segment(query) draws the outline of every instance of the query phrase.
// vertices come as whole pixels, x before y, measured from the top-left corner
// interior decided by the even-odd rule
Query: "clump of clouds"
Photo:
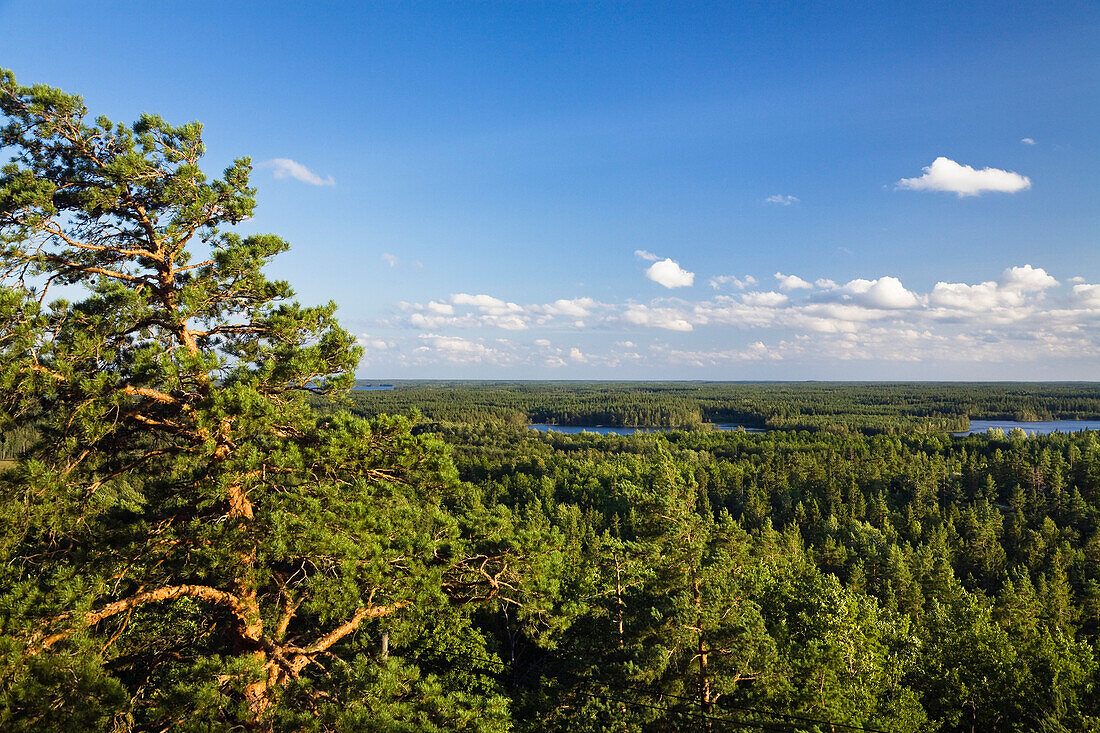
[[[657,297],[643,303],[630,300],[608,303],[581,296],[522,305],[486,294],[460,293],[430,301],[399,304],[407,316],[392,325],[420,334],[397,342],[363,334],[360,338],[372,363],[424,365],[452,363],[515,366],[612,368],[618,366],[718,365],[754,359],[805,358],[816,364],[822,359],[849,360],[975,363],[1100,358],[1100,286],[1077,276],[1060,281],[1040,267],[1026,264],[1004,269],[998,278],[976,283],[940,281],[930,288],[913,292],[892,275],[838,282],[818,277],[812,285],[801,277],[777,273],[775,290],[748,288],[735,294],[711,291],[700,299]],[[531,333],[526,341],[457,336],[449,329],[500,329],[510,334]],[[546,334],[590,331],[592,339],[578,345],[552,343]],[[779,347],[768,336],[759,341],[749,333],[775,334]],[[664,350],[652,351],[652,344],[668,344]],[[722,345],[709,352],[706,344]]]
[[[1032,138],[1028,137],[1024,137],[1019,141],[1023,144],[1027,145],[1032,146],[1036,145],[1036,141]]]
[[[558,315],[578,318],[582,318],[590,315],[592,308],[598,305],[594,299],[587,297],[570,299],[559,299],[550,304],[543,306],[541,310],[549,315],[554,316]]]
[[[627,307],[622,315],[623,321],[636,326],[658,328],[684,332],[693,330],[693,326],[679,310],[672,308],[648,307],[644,305],[636,304]]]
[[[717,290],[727,285],[731,285],[740,291],[759,283],[753,275],[746,275],[743,279],[731,275],[729,276],[718,276],[714,277],[709,280],[709,285],[713,288]]]
[[[999,308],[1018,308],[1025,305],[1027,293],[1038,293],[1058,285],[1058,281],[1042,268],[1038,268],[1027,265],[1008,268],[1004,270],[999,281],[988,281],[976,284],[937,282],[929,296],[930,304],[938,307],[959,309],[972,312],[988,311]]]
[[[798,197],[791,195],[776,194],[770,196],[765,199],[765,203],[776,204],[784,206],[790,206],[801,201]]]
[[[335,186],[335,180],[331,175],[323,178],[301,163],[288,158],[277,158],[261,163],[260,165],[271,169],[274,178],[278,180],[293,179],[313,186]]]
[[[695,274],[684,269],[676,262],[669,258],[655,262],[644,272],[647,278],[669,289],[693,286]]]
[[[996,192],[1015,193],[1030,188],[1031,182],[1029,178],[1014,172],[989,167],[979,170],[967,165],[963,165],[942,156],[935,159],[931,165],[923,168],[924,174],[919,177],[900,179],[895,187],[905,190],[953,192],[960,197],[976,196],[986,192]]]
[[[812,287],[766,290],[759,285],[736,293],[711,291],[698,299],[658,297],[642,302],[628,300],[612,303],[577,297],[521,305],[486,294],[461,293],[418,303],[400,303],[401,319],[378,321],[378,328],[399,329],[381,336],[375,331],[358,337],[373,368],[470,366],[487,375],[494,369],[651,369],[665,372],[675,366],[711,368],[781,359],[815,369],[826,363],[861,362],[883,366],[905,362],[935,364],[988,364],[1065,363],[1079,373],[1100,358],[1100,283],[1077,276],[1057,279],[1041,267],[1026,264],[1005,269],[985,282],[937,282],[934,287],[911,291],[894,275],[840,281],[817,277]],[[588,340],[574,345],[567,333],[588,333]],[[513,339],[489,336],[496,331]]]
[[[995,280],[976,284],[940,282],[936,283],[929,297],[930,304],[937,307],[957,309],[974,312],[987,311],[998,307],[1017,305],[1023,301],[1019,294],[1006,294],[1000,291]]]
[[[1047,273],[1043,268],[1034,268],[1029,263],[1022,266],[1008,268],[1003,272],[1000,281],[1002,287],[1023,292],[1037,292],[1059,285],[1058,281]]]
[[[789,298],[785,294],[773,291],[755,292],[747,293],[741,297],[742,302],[747,305],[754,306],[775,307],[785,304]]]
[[[1081,283],[1073,286],[1072,291],[1074,296],[1084,307],[1100,309],[1100,284],[1093,284]]]
[[[905,288],[898,278],[891,276],[885,276],[872,280],[858,278],[850,281],[835,291],[845,300],[869,308],[891,310],[914,308],[920,304],[918,297],[913,293]]]
[[[798,289],[812,289],[813,285],[807,281],[796,275],[785,275],[780,272],[775,272],[774,276],[778,283],[779,290],[790,291]]]
[[[426,306],[429,311],[434,314],[448,316],[454,315],[454,308],[452,304],[432,300]]]
[[[449,361],[468,362],[480,362],[493,353],[492,349],[479,342],[459,337],[428,333],[419,335],[424,344],[416,350],[424,352],[434,350]]]
[[[358,344],[368,350],[379,351],[386,351],[394,348],[395,342],[385,340],[380,338],[372,338],[369,334],[363,333],[358,336],[356,340]]]

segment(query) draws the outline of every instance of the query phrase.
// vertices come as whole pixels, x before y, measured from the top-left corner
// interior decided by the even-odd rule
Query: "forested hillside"
[[[1057,419],[1100,419],[1100,386],[1094,383],[843,383],[599,382],[468,382],[396,381],[392,391],[353,391],[355,410],[362,414],[421,412],[427,419],[445,422],[500,422],[514,424],[544,423],[587,426],[698,427],[708,424],[734,423],[748,427],[889,433],[917,431],[965,431],[971,418],[1030,421]]]

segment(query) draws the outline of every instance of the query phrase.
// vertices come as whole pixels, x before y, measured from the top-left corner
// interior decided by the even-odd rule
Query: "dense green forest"
[[[25,87],[0,71],[0,139],[11,160],[0,172],[0,431],[0,729],[7,731],[753,731],[1100,730],[1100,434],[953,437],[946,431],[973,417],[1096,417],[1097,385],[398,384],[394,391],[350,391],[361,351],[334,319],[335,304],[300,306],[287,283],[266,278],[264,265],[288,246],[279,237],[232,232],[256,207],[246,158],[210,179],[197,166],[204,149],[199,125],[173,126],[151,114],[128,126],[88,117],[82,100],[46,86]],[[784,428],[764,433],[687,430],[627,436],[542,434],[523,427],[528,420],[698,427],[727,420]],[[45,297],[59,283],[73,300]]]
[[[1096,634],[1100,625],[1100,437],[1095,433],[1006,439],[938,435],[872,436],[800,432],[740,433],[696,432],[629,436],[542,434],[510,427],[452,426],[445,432],[461,476],[486,498],[547,526],[567,568],[540,636],[512,628],[506,605],[479,617],[513,683],[513,711],[528,729],[665,730],[709,723],[725,731],[753,723],[777,730],[840,730],[838,724],[884,730],[1083,730],[1098,726]]]
[[[624,426],[694,428],[712,424],[734,423],[745,427],[873,433],[965,431],[971,418],[1029,421],[1057,419],[1100,419],[1100,385],[1093,383],[840,383],[600,382],[479,382],[395,381],[393,390],[357,390],[352,393],[355,412],[366,415],[420,411],[427,419],[442,422]]]

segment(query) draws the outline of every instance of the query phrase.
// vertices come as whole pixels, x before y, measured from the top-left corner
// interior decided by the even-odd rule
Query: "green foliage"
[[[306,402],[307,395],[339,396],[349,385],[360,350],[334,320],[335,304],[307,308],[293,302],[289,284],[264,277],[263,266],[288,245],[270,234],[242,237],[227,229],[251,215],[255,205],[247,158],[236,161],[220,178],[208,179],[198,166],[204,148],[198,123],[175,126],[148,114],[129,127],[100,119],[89,125],[82,99],[43,86],[22,87],[5,71],[0,76],[1,143],[11,157],[0,176],[0,409],[14,460],[0,475],[0,727],[59,727],[135,729],[362,729],[365,720],[387,729],[420,730],[466,719],[475,730],[499,730],[509,708],[492,684],[471,684],[467,677],[423,671],[410,655],[425,639],[478,641],[467,610],[505,585],[523,594],[515,552],[538,544],[499,510],[505,538],[484,532],[489,511],[459,486],[445,446],[429,435],[413,435],[409,418],[361,419],[339,412],[319,417]],[[45,300],[60,285],[71,300]]]
[[[461,477],[480,486],[487,498],[510,507],[534,507],[565,536],[566,567],[556,611],[569,621],[554,632],[553,644],[478,618],[500,648],[517,721],[530,730],[673,730],[701,724],[738,729],[737,721],[798,730],[827,730],[830,722],[882,730],[1094,730],[1100,721],[1094,700],[1098,669],[1094,643],[1100,583],[1100,512],[1096,463],[1100,458],[1095,433],[1041,436],[1024,441],[935,435],[872,436],[801,432],[725,433],[703,431],[621,436],[547,434],[507,426],[444,426]]]

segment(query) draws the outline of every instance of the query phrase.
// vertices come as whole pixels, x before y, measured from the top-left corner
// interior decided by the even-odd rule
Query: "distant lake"
[[[958,436],[984,434],[989,428],[1002,429],[1006,433],[1018,426],[1029,434],[1047,434],[1055,432],[1070,433],[1086,430],[1100,430],[1100,420],[1064,420],[1029,422],[1006,420],[970,420],[970,431],[952,433]],[[542,432],[557,432],[568,434],[592,433],[602,435],[630,435],[640,432],[645,433],[668,432],[679,428],[654,428],[591,426],[570,426],[543,424],[530,424],[528,428]],[[735,431],[742,427],[746,432],[765,432],[765,429],[740,426],[733,424],[714,424],[710,428],[722,431]]]
[[[1086,430],[1100,430],[1100,420],[1063,420],[1028,422],[1005,420],[971,420],[969,431],[953,433],[960,436],[986,433],[988,429],[1000,429],[1007,433],[1014,428],[1019,427],[1029,434],[1070,433]]]
[[[630,435],[640,432],[644,433],[667,432],[680,429],[664,427],[656,428],[589,426],[568,426],[544,424],[531,424],[526,427],[542,432],[558,432],[566,434],[593,433],[601,435]],[[742,427],[746,432],[764,432],[764,429],[746,427],[728,424],[718,424],[709,426],[715,430],[726,431],[735,431]]]

